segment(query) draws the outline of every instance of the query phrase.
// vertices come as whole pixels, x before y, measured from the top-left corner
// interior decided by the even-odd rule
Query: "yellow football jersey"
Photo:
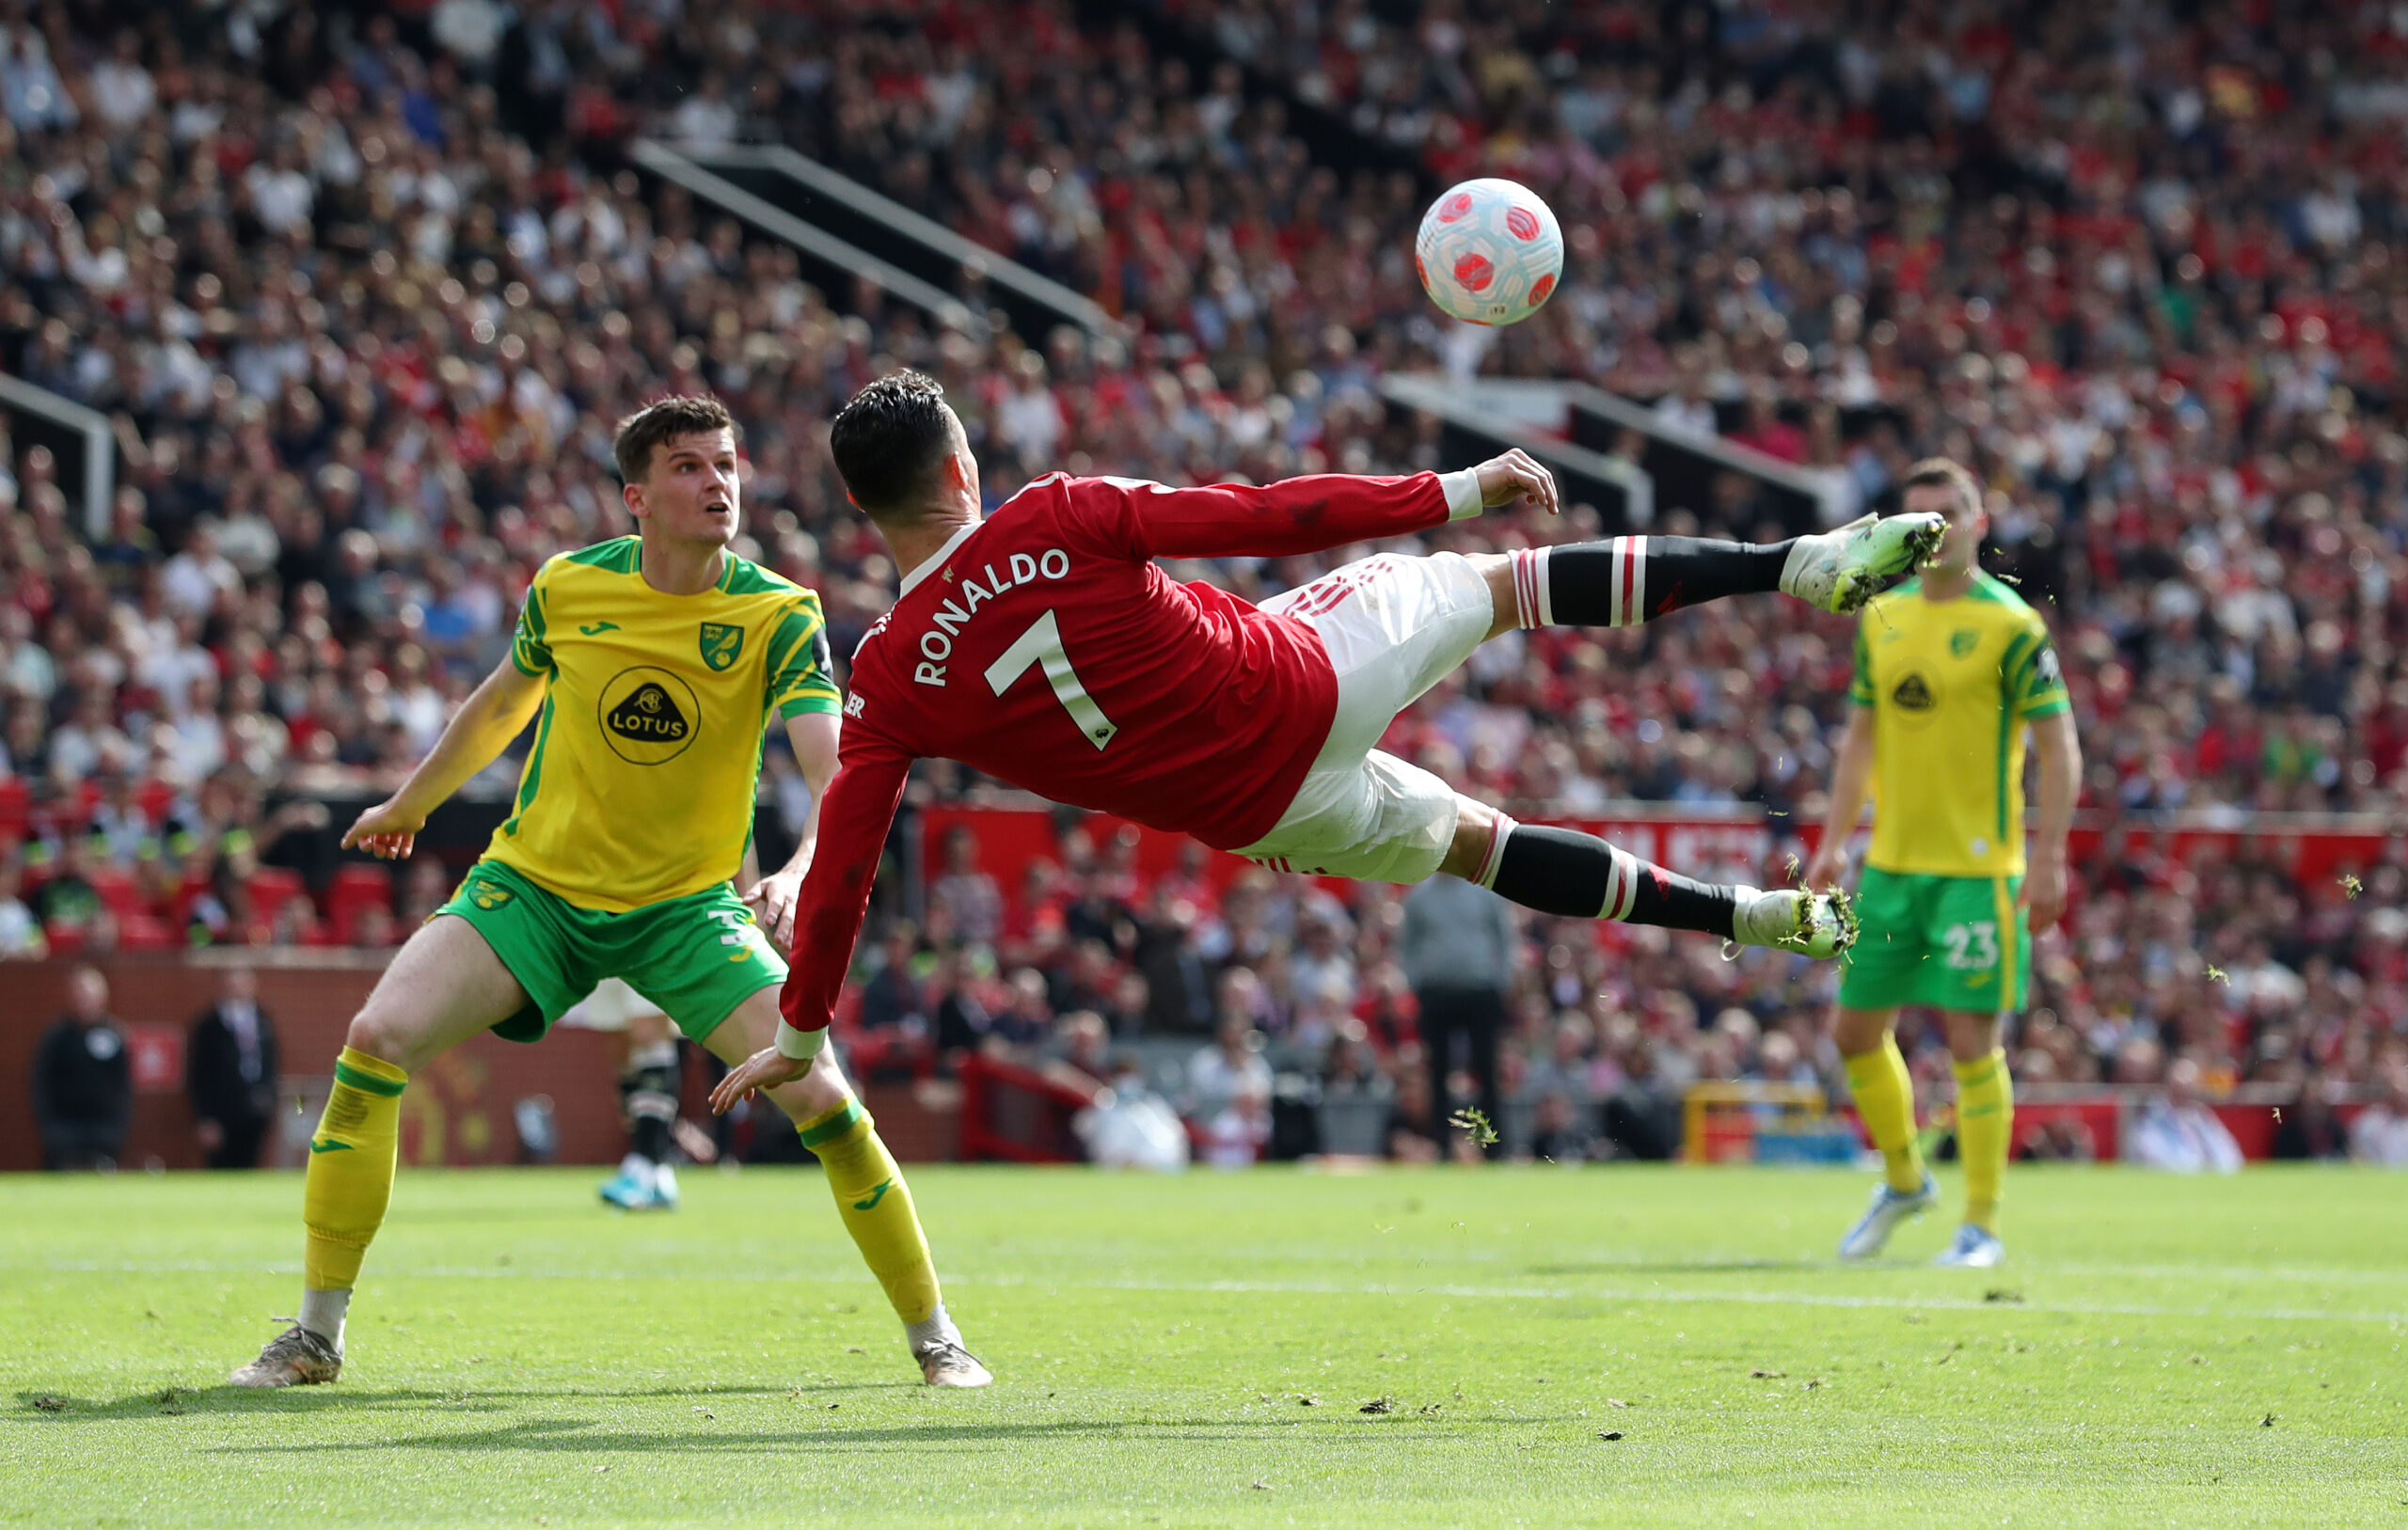
[[[486,852],[577,907],[617,913],[695,892],[735,876],[751,834],[764,734],[769,717],[840,709],[817,594],[730,553],[714,589],[687,597],[662,593],[642,580],[640,538],[628,536],[551,558],[537,572],[520,616],[510,656],[521,672],[547,679],[546,696],[511,817],[497,829]]]
[[[2046,624],[2038,614],[2002,582],[1978,573],[1965,595],[1948,601],[1926,600],[1917,579],[1873,600],[1860,616],[1850,701],[1875,710],[1874,824],[1866,864],[1894,873],[1973,876],[2020,875],[2025,871],[2022,772],[2028,721],[2066,711],[2068,702]]]

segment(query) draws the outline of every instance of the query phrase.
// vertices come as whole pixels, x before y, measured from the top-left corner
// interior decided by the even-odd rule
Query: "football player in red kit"
[[[915,757],[950,757],[1049,798],[1180,832],[1283,870],[1411,884],[1445,870],[1550,915],[1631,920],[1827,958],[1846,948],[1854,930],[1841,895],[1701,884],[1571,829],[1520,824],[1374,747],[1394,717],[1492,635],[1539,624],[1626,625],[1729,593],[1783,591],[1830,611],[1851,611],[1909,573],[1939,544],[1940,516],[1893,516],[1764,546],[1678,537],[1630,537],[1496,555],[1372,556],[1257,607],[1209,585],[1173,582],[1155,557],[1291,556],[1429,529],[1526,497],[1559,510],[1551,475],[1520,450],[1459,472],[1402,477],[1309,476],[1268,485],[1182,488],[1116,478],[1041,477],[983,519],[978,465],[938,384],[908,371],[873,382],[833,421],[831,450],[854,503],[872,519],[905,572],[899,598],[859,644],[816,855],[799,894],[778,1042],[731,1072],[712,1096],[716,1109],[800,1073],[823,1044],[890,825]]]

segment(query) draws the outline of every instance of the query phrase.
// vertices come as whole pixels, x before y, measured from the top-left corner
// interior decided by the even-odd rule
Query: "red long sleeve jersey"
[[[1448,495],[1434,473],[1406,478],[1308,476],[1269,485],[1175,489],[1138,481],[1050,476],[1034,482],[908,576],[895,606],[868,631],[854,658],[837,772],[823,807],[818,846],[798,899],[793,966],[781,1000],[788,1023],[806,1031],[828,1024],[863,915],[876,866],[914,757],[952,758],[1055,801],[1105,812],[1232,849],[1261,839],[1284,812],[1329,733],[1338,696],[1334,671],[1313,629],[1207,585],[1176,583],[1151,561],[1157,556],[1288,556],[1432,528],[1449,520]]]

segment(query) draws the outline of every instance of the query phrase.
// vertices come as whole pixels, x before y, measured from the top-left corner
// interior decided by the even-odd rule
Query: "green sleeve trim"
[[[1853,704],[1869,707],[1875,704],[1876,700],[1869,670],[1869,654],[1861,622],[1855,638],[1853,665],[1847,698]]]
[[[833,1115],[799,1130],[803,1147],[815,1149],[849,1132],[865,1115],[858,1099],[849,1099]]]
[[[2020,711],[2020,716],[2026,720],[2038,719],[2062,714],[2069,711],[2069,700],[2063,692],[2058,692]]]
[[[784,702],[780,709],[781,718],[789,718],[808,713],[835,714],[841,710],[842,702],[837,697],[813,694],[794,698]]]
[[[547,641],[547,624],[542,570],[531,583],[511,644],[510,656],[515,667],[531,678],[540,677],[554,668]]]
[[[339,1083],[382,1097],[397,1097],[403,1094],[406,1086],[404,1082],[386,1080],[355,1068],[338,1060],[335,1065],[335,1078]]]
[[[567,562],[599,568],[610,572],[625,574],[638,572],[641,538],[630,535],[610,540],[560,556]]]
[[[768,670],[773,675],[781,675],[801,643],[807,643],[813,633],[822,626],[816,612],[801,607],[787,610],[773,629],[768,644]]]
[[[552,698],[547,694],[540,712],[536,735],[525,766],[519,790],[511,814],[499,830],[504,836],[515,836],[520,820],[536,799],[540,787],[545,750],[554,714]]]
[[[2034,635],[2026,631],[2012,639],[2002,659],[2001,673],[2004,695],[2010,700],[2019,700],[2022,696],[2031,657],[2036,650]]]
[[[769,594],[800,591],[800,587],[783,576],[730,553],[722,576],[721,588],[724,592],[737,595]]]

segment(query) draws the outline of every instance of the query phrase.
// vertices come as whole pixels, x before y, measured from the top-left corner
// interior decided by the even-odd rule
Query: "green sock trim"
[[[849,1100],[831,1113],[799,1128],[801,1144],[807,1148],[815,1148],[844,1135],[863,1118],[864,1113],[858,1100]]]
[[[335,1078],[338,1082],[366,1093],[385,1097],[396,1097],[404,1093],[406,1082],[383,1079],[338,1060],[335,1065]]]

